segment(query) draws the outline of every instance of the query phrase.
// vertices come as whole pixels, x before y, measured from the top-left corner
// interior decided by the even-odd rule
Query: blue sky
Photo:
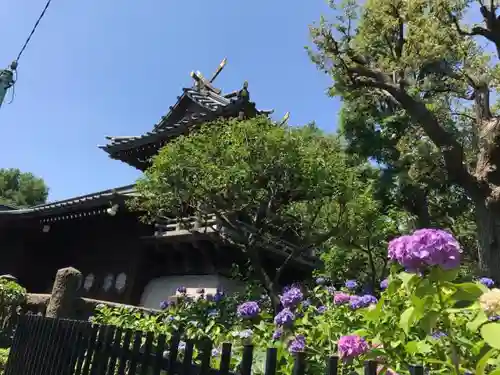
[[[126,164],[108,158],[96,145],[105,143],[105,135],[137,135],[150,130],[175,102],[182,88],[191,85],[190,72],[196,69],[209,76],[225,56],[229,63],[215,84],[226,91],[238,90],[247,79],[252,99],[262,109],[274,108],[276,118],[291,112],[290,123],[301,124],[315,120],[320,127],[329,131],[334,131],[339,103],[324,94],[330,82],[309,60],[303,46],[309,45],[308,26],[328,10],[324,0],[293,1],[275,0],[230,1],[102,0],[70,1],[54,0],[20,62],[14,102],[0,108],[0,168],[16,167],[42,177],[50,187],[50,200],[56,200],[132,183],[140,173]],[[2,7],[0,64],[7,66],[17,54],[45,3],[45,0],[4,0]]]

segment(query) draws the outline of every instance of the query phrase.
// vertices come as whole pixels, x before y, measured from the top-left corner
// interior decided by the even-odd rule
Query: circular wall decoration
[[[106,293],[113,285],[114,281],[114,276],[111,274],[109,274],[105,277],[103,285],[103,289]]]
[[[95,280],[95,276],[91,273],[90,272],[85,278],[83,286],[86,291],[89,291],[93,285]]]
[[[115,286],[118,292],[120,292],[120,293],[124,291],[126,286],[127,275],[124,273],[120,273],[117,277],[115,282]]]

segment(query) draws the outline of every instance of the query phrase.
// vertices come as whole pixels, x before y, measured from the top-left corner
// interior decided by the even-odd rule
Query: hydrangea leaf
[[[479,283],[462,283],[455,285],[456,291],[452,297],[455,301],[476,301],[484,292]]]
[[[479,311],[475,318],[473,320],[466,324],[467,329],[471,331],[472,332],[477,332],[480,326],[488,321],[488,317],[486,315],[483,311]]]
[[[412,326],[416,319],[417,315],[414,307],[409,307],[402,313],[399,324],[406,334],[408,334],[411,326]]]
[[[477,363],[476,368],[475,375],[482,375],[486,374],[486,367],[488,364],[489,359],[495,354],[495,349],[492,349],[487,352],[481,358]]]
[[[498,349],[500,349],[500,323],[490,323],[482,326],[480,331],[481,335],[488,345],[489,345],[493,348]]]

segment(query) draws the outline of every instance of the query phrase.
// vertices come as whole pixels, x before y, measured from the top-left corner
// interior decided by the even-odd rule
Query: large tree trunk
[[[479,268],[484,275],[493,278],[496,282],[500,282],[500,211],[494,209],[489,207],[483,202],[477,202],[475,206],[476,210],[476,216],[478,243],[478,248]]]

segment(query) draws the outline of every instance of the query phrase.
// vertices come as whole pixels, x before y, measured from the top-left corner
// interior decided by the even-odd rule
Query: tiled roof
[[[120,187],[77,197],[64,200],[47,203],[27,208],[17,209],[3,209],[0,205],[0,217],[5,216],[38,216],[43,214],[64,213],[70,211],[75,208],[82,209],[91,208],[100,205],[114,197],[124,197],[133,195],[135,191],[135,185],[129,185]]]
[[[188,127],[192,124],[208,120],[214,115],[220,113],[233,102],[229,99],[208,90],[199,91],[192,88],[183,88],[184,93],[178,99],[176,105],[172,107],[167,115],[162,118],[152,131],[139,136],[117,137],[105,137],[110,141],[108,144],[98,147],[110,153],[132,147],[136,147],[156,141],[160,139],[169,138],[177,129]],[[176,121],[179,116],[174,116],[182,111],[181,107],[185,107],[188,100],[198,105],[200,109],[193,113],[181,113],[181,118]]]

